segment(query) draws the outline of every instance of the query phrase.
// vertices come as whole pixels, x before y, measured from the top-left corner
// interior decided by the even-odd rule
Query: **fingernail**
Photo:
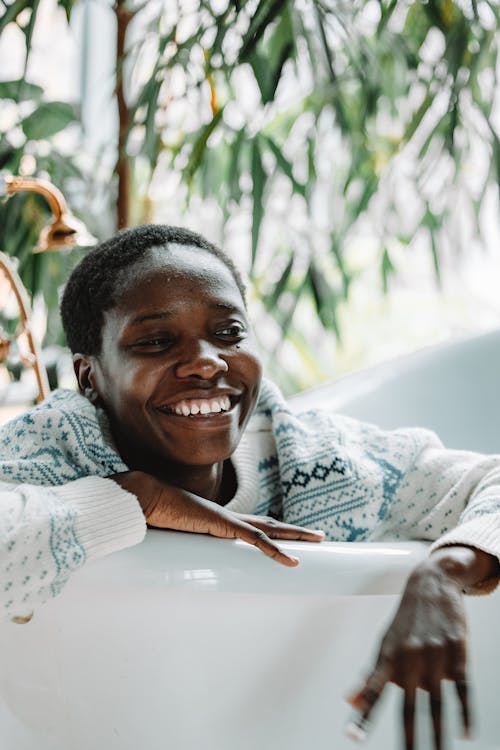
[[[361,726],[353,721],[350,721],[345,728],[345,733],[349,739],[359,743],[364,741],[367,736],[367,731]]]

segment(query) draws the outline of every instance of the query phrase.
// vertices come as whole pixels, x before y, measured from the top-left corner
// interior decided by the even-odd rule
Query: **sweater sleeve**
[[[146,525],[144,516],[135,496],[125,491],[110,479],[90,476],[53,487],[46,487],[0,481],[0,614],[17,618],[28,617],[33,608],[59,593],[71,575],[89,561],[141,542],[145,535]]]
[[[477,548],[500,559],[500,456],[495,455],[487,456],[467,451],[450,450],[439,446],[432,446],[423,450],[408,473],[399,493],[400,506],[396,505],[391,509],[392,523],[400,536],[412,539],[426,539],[432,541],[431,551],[449,545],[463,545]],[[498,582],[493,581],[478,585],[473,593],[492,590]]]

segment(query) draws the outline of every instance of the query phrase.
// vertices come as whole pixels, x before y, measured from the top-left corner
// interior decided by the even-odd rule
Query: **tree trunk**
[[[126,227],[130,224],[130,184],[131,180],[130,165],[126,152],[126,144],[130,121],[130,112],[125,99],[124,90],[123,73],[125,54],[125,44],[127,28],[133,17],[134,13],[126,9],[124,0],[116,0],[114,7],[117,25],[116,62],[116,85],[115,92],[117,101],[119,122],[118,145],[118,155],[115,170],[118,181],[118,190],[116,206],[117,212],[117,225],[119,229]]]

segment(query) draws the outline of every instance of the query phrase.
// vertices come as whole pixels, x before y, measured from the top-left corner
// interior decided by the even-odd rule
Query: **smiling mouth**
[[[215,397],[203,399],[204,398],[182,399],[181,401],[159,407],[158,410],[165,414],[183,417],[212,417],[229,412],[239,402],[240,396],[233,396],[223,395]]]

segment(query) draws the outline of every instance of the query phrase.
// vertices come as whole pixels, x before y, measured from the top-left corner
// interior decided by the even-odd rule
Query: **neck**
[[[114,444],[124,462],[130,470],[142,471],[154,477],[160,481],[180,488],[211,501],[224,505],[232,499],[237,489],[237,480],[233,465],[229,459],[211,464],[201,465],[183,464],[167,460],[150,452],[138,452],[137,446],[131,445],[124,439],[120,430],[115,429],[112,420],[105,414],[104,430],[108,437]]]
[[[224,463],[223,462],[208,466],[180,466],[178,465],[166,467],[166,471],[162,471],[163,476],[156,476],[160,479],[206,499],[223,504],[222,491],[224,468]]]
[[[138,455],[137,451],[128,451],[126,445],[122,445],[120,440],[115,440],[119,453],[130,470],[142,471],[151,475],[160,481],[180,488],[194,494],[222,505],[226,504],[233,496],[236,489],[236,479],[233,466],[229,460],[207,465],[188,465],[171,462],[152,456]]]

